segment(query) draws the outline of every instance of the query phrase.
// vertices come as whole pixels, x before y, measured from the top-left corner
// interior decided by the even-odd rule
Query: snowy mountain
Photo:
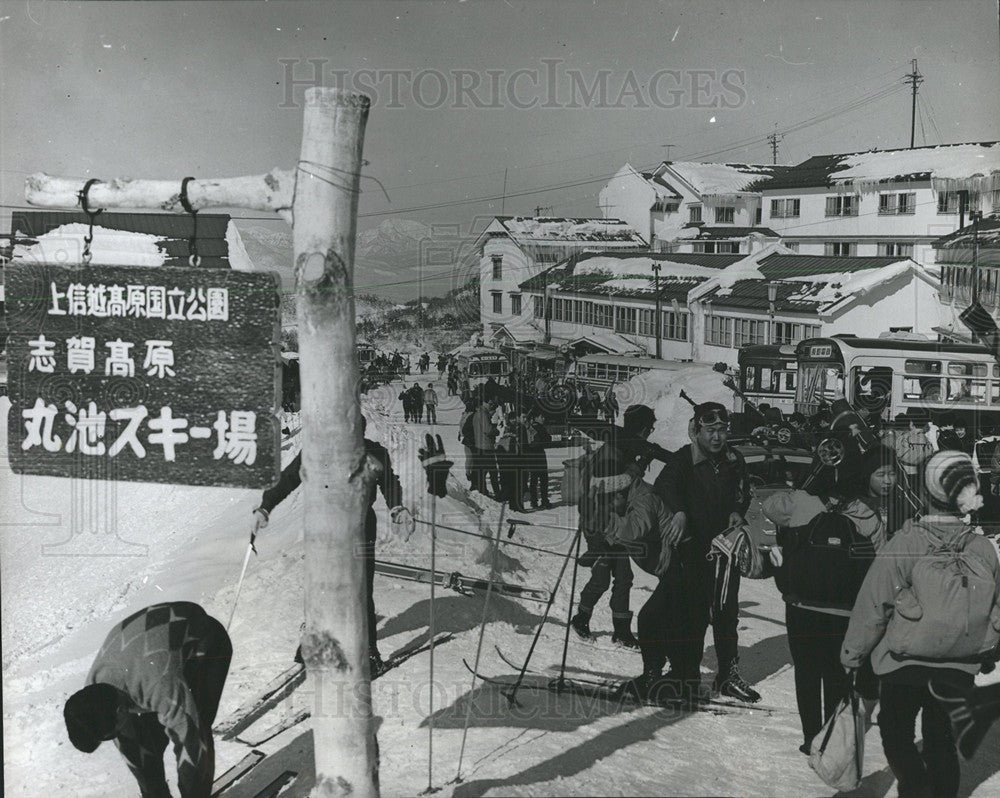
[[[404,301],[418,297],[420,292],[419,270],[422,246],[425,250],[432,234],[431,228],[417,221],[401,219],[384,220],[375,228],[358,232],[357,236],[355,262],[355,286],[358,292],[373,294],[396,301]],[[292,233],[239,222],[238,229],[249,258],[258,269],[278,271],[282,276],[285,289],[291,291],[294,285]],[[424,281],[424,294],[444,293],[439,282]]]

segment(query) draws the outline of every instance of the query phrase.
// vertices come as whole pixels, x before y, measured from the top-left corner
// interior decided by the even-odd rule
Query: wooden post
[[[313,725],[317,782],[312,795],[375,798],[378,794],[378,762],[371,704],[363,556],[366,481],[375,477],[365,466],[358,387],[353,289],[353,267],[358,197],[364,131],[370,102],[367,97],[324,87],[306,90],[302,148],[295,193],[293,234],[302,394],[303,449],[302,464],[305,516],[305,630],[301,649],[318,699]]]

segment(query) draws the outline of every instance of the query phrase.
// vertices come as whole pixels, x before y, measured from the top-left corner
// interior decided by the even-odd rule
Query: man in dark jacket
[[[378,475],[376,483],[371,485],[366,501],[368,508],[365,519],[365,540],[362,550],[365,562],[365,572],[367,595],[367,618],[370,662],[372,678],[382,672],[383,662],[377,647],[377,624],[373,593],[377,518],[373,507],[376,497],[376,484],[391,511],[391,517],[394,523],[403,523],[403,516],[410,513],[402,504],[402,487],[397,474],[393,471],[390,455],[383,445],[365,437],[364,442],[366,455],[374,461]],[[271,511],[301,484],[301,452],[283,471],[277,484],[264,492],[260,506],[254,510],[254,532],[267,526]],[[362,432],[366,430],[366,419],[362,418]],[[301,655],[297,651],[296,660]]]
[[[148,606],[116,625],[106,638],[90,670],[86,687],[72,695],[65,704],[64,717],[71,744],[85,753],[93,753],[103,741],[113,740],[130,768],[144,798],[162,798],[170,795],[165,775],[163,756],[168,743],[172,741],[177,760],[177,782],[182,798],[209,798],[214,780],[214,746],[212,728],[232,656],[232,646],[224,627],[195,603],[175,602]]]
[[[750,500],[745,464],[741,456],[728,446],[728,411],[720,403],[708,402],[697,406],[689,428],[692,443],[678,450],[662,470],[655,483],[655,489],[672,512],[670,538],[686,538],[678,545],[676,554],[687,596],[686,606],[676,608],[684,617],[684,644],[680,646],[679,662],[670,663],[679,671],[675,676],[695,689],[700,683],[700,669],[707,627],[711,619],[719,669],[714,686],[718,692],[745,701],[760,701],[760,695],[741,677],[738,667],[738,615],[739,569],[730,569],[729,585],[717,583],[714,567],[707,557],[713,538],[730,527],[742,523]]]
[[[612,641],[629,648],[639,648],[631,630],[630,596],[633,574],[627,550],[621,546],[608,544],[602,535],[609,519],[610,505],[594,501],[592,494],[596,488],[599,494],[603,488],[599,481],[620,473],[628,466],[638,464],[638,474],[643,474],[649,461],[651,445],[646,440],[655,426],[655,415],[650,407],[635,404],[625,411],[622,427],[608,426],[603,427],[608,436],[604,445],[591,455],[589,466],[590,479],[585,482],[578,507],[581,528],[588,545],[588,553],[580,560],[592,569],[591,576],[580,595],[578,611],[571,620],[572,628],[584,639],[592,637],[589,624],[596,602],[611,587],[610,603],[614,630]]]

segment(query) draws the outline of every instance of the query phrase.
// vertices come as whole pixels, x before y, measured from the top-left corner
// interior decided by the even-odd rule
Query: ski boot
[[[756,703],[761,701],[761,694],[741,677],[738,666],[738,661],[734,661],[726,670],[722,671],[716,676],[713,686],[713,690],[722,695],[747,703]]]
[[[583,639],[591,639],[593,635],[590,629],[589,624],[591,613],[580,608],[571,621],[571,626],[576,633]]]
[[[612,643],[622,647],[635,650],[639,648],[639,643],[633,635],[631,631],[631,613],[626,617],[619,617],[613,618],[613,630]]]

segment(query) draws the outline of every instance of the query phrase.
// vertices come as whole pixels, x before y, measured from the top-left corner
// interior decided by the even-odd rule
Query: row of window
[[[771,322],[767,320],[749,319],[715,315],[711,315],[706,318],[705,333],[705,343],[714,346],[737,348],[754,344],[793,344],[806,338],[819,336],[821,327],[816,325],[788,322]],[[771,336],[768,336],[768,326],[771,325]]]
[[[510,294],[511,306],[511,316],[520,316],[522,312],[522,298],[521,294],[515,294]],[[491,292],[493,313],[498,315],[503,313],[502,292]]]
[[[550,302],[551,320],[610,329],[623,333],[655,337],[655,309],[626,307],[575,299],[553,298]],[[689,341],[689,314],[685,311],[661,311],[661,335],[663,339]],[[544,319],[543,297],[535,296],[533,300],[533,316],[538,319]]]

